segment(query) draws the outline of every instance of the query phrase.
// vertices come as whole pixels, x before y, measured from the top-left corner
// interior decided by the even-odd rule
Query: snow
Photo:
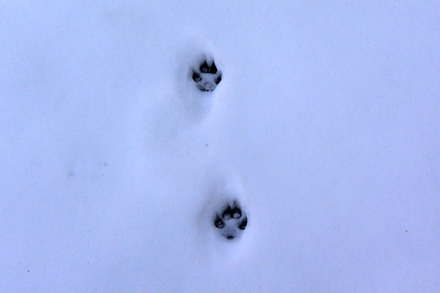
[[[279,1],[239,2],[227,1],[79,1],[4,1],[0,14],[0,292],[436,292],[440,286],[440,119],[440,22],[438,1],[376,1],[354,2]],[[216,189],[239,197],[249,214],[249,224],[239,241],[230,242],[220,239],[208,222],[219,194]],[[200,54],[212,54],[224,78],[213,94],[199,93],[188,81],[188,71]]]

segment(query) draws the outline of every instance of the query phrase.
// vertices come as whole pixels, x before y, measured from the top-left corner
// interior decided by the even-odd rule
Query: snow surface
[[[440,1],[431,1],[61,1],[4,1],[0,12],[0,292],[438,292],[440,285]],[[208,221],[215,188],[228,188],[239,195],[249,212],[249,224],[239,242],[219,241]],[[223,73],[223,80],[211,96],[199,96],[187,82],[191,60],[203,53],[212,54]]]

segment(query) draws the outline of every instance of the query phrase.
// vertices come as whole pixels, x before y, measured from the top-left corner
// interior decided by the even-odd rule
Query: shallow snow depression
[[[78,3],[74,1],[25,2],[7,1],[0,10],[0,292],[342,292],[434,292],[439,288],[440,256],[440,171],[440,101],[439,4],[435,1],[370,1],[366,3],[315,4],[286,1],[266,1],[255,4],[228,1],[212,2],[151,1]],[[213,193],[238,197],[249,216],[249,225],[238,240],[229,241],[219,236],[212,222],[218,199]],[[211,54],[223,76],[214,92],[202,93],[191,82],[191,68],[202,53]]]

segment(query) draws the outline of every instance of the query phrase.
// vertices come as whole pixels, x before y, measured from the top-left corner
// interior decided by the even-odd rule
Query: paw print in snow
[[[222,79],[222,73],[217,67],[214,61],[210,62],[206,59],[202,59],[204,60],[196,67],[192,69],[192,79],[195,83],[198,89],[203,92],[213,92]]]
[[[241,208],[237,200],[234,200],[232,204],[227,204],[220,210],[216,214],[214,220],[214,225],[220,232],[222,236],[229,240],[237,238],[245,229],[247,225],[248,221],[247,215]]]

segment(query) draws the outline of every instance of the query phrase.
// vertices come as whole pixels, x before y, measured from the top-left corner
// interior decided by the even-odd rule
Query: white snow
[[[438,292],[440,280],[440,2],[434,1],[227,1],[2,1],[0,20],[0,292]],[[214,200],[212,188],[225,188],[240,197],[249,213],[249,225],[238,242],[219,239],[209,221]],[[224,78],[213,94],[198,93],[187,81],[192,62],[202,54],[212,54]]]

